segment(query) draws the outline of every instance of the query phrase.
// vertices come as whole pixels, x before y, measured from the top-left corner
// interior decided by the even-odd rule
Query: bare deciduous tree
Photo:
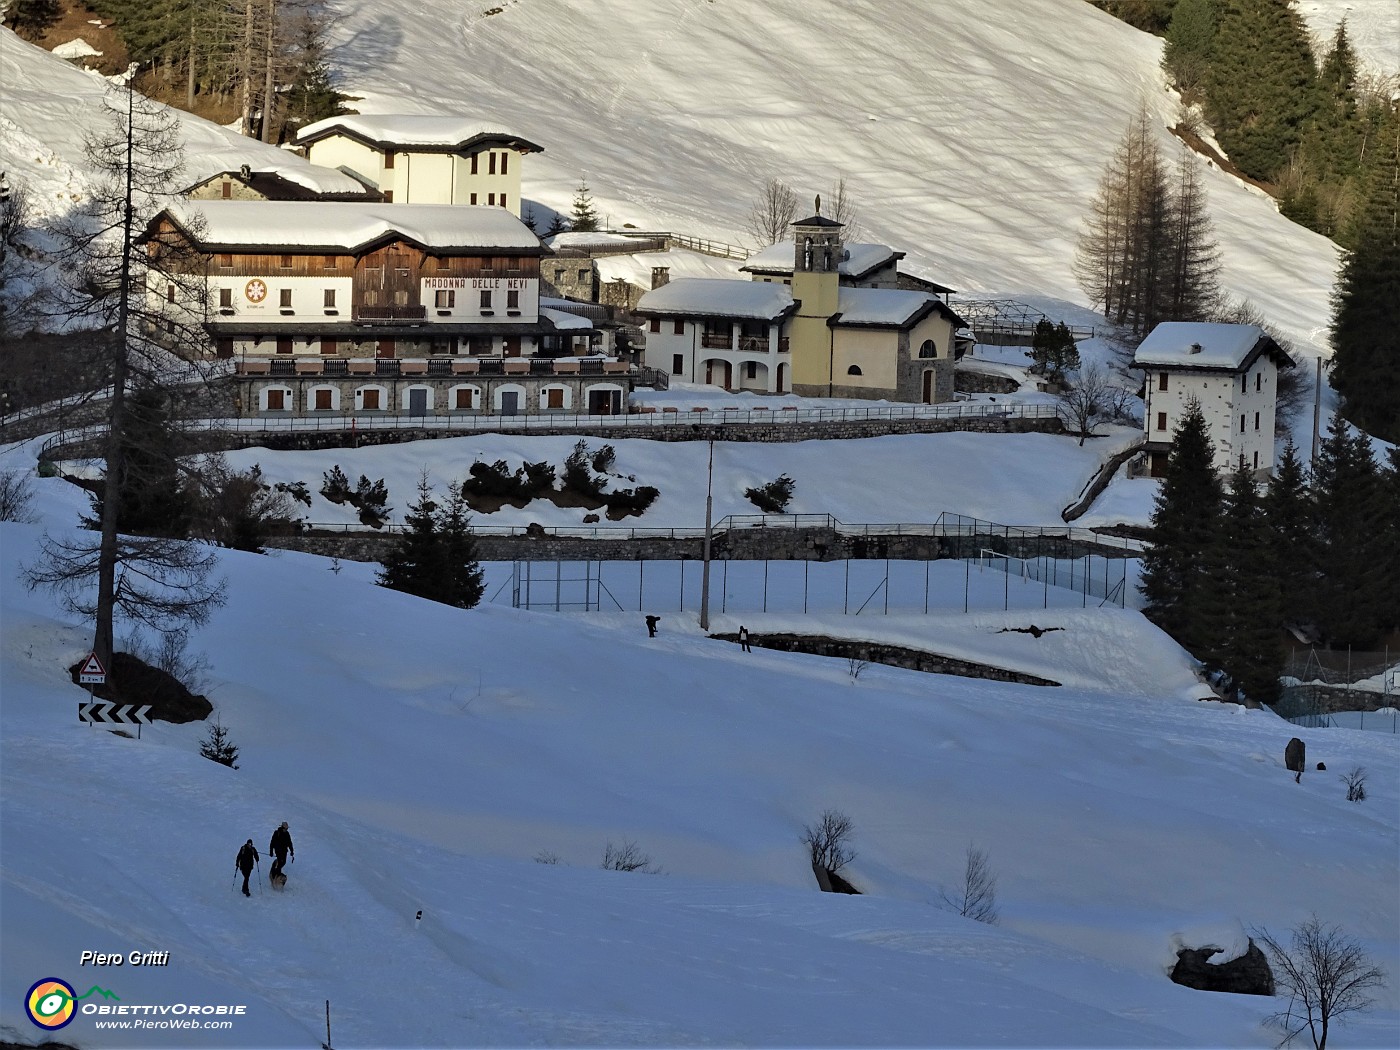
[[[32,520],[30,509],[33,493],[32,483],[28,475],[20,470],[0,470],[0,521],[26,523]]]
[[[749,214],[747,228],[761,248],[786,240],[791,224],[796,219],[797,199],[791,188],[777,178],[770,178],[764,185]]]
[[[660,873],[661,869],[654,864],[649,856],[642,851],[636,842],[624,839],[620,846],[610,841],[606,843],[601,865],[602,869],[627,872]]]
[[[1108,397],[1109,383],[1106,375],[1098,365],[1090,365],[1080,370],[1073,387],[1060,397],[1057,407],[1057,412],[1062,423],[1069,432],[1078,434],[1080,447],[1084,444],[1086,437],[1091,436],[1099,418],[1104,412]]]
[[[1367,798],[1366,785],[1368,774],[1364,767],[1357,766],[1341,777],[1346,787],[1346,797],[1348,801],[1363,801]]]
[[[1385,976],[1356,941],[1333,925],[1324,925],[1315,915],[1291,931],[1291,944],[1285,945],[1264,929],[1252,931],[1255,939],[1264,946],[1274,970],[1276,983],[1289,997],[1288,1007],[1269,1018],[1284,1034],[1279,1046],[1286,1046],[1305,1030],[1310,1034],[1316,1050],[1325,1050],[1331,1024],[1350,1014],[1366,1009],[1373,1001],[1369,993],[1385,984]]]
[[[817,824],[806,826],[800,841],[808,847],[812,864],[834,874],[851,862],[857,854],[848,844],[853,835],[853,825],[850,819],[837,810],[825,810]]]
[[[858,657],[850,657],[848,660],[848,673],[853,683],[857,681],[861,675],[869,665],[870,660]]]
[[[857,207],[849,187],[847,178],[844,174],[839,176],[829,195],[827,212],[829,217],[843,224],[842,238],[846,244],[859,240],[861,233]]]
[[[988,852],[971,843],[966,852],[964,873],[961,885],[953,892],[940,889],[940,897],[946,906],[963,916],[981,922],[994,925],[1000,920],[996,900],[997,877],[991,867]]]

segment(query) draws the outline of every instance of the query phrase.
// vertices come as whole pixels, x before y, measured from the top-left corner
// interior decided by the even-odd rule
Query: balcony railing
[[[728,350],[733,349],[733,343],[732,336],[728,334],[721,335],[706,333],[702,333],[701,338],[701,346],[708,349],[719,349]]]
[[[426,316],[426,307],[422,305],[406,305],[376,306],[356,305],[352,311],[352,320],[357,323],[388,323],[409,320],[424,320]]]

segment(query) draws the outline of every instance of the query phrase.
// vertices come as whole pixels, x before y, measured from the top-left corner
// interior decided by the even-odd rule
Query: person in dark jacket
[[[748,628],[742,624],[739,628],[738,637],[741,647],[741,651],[746,652],[751,652]]]
[[[646,615],[645,620],[649,637],[655,637],[657,633],[657,625],[660,621],[660,617],[656,615]]]
[[[249,878],[260,858],[251,838],[249,838],[240,850],[236,859],[236,869],[242,873],[243,877],[242,893],[246,896],[251,896],[249,888]]]
[[[276,856],[270,872],[270,878],[274,879],[281,874],[290,853],[294,861],[294,849],[287,822],[285,820],[272,834],[269,846],[269,856]]]

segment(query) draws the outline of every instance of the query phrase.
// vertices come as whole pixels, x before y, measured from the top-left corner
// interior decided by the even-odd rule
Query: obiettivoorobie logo
[[[98,993],[102,998],[120,1001],[115,993],[95,985],[81,996],[76,994],[73,987],[65,981],[50,977],[34,982],[26,996],[25,1006],[28,1017],[35,1025],[47,1030],[61,1029],[72,1021],[76,1013],[76,1002]]]

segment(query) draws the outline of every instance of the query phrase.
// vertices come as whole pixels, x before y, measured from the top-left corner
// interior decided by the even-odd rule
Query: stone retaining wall
[[[750,632],[750,644],[769,649],[848,659],[852,658],[925,672],[1042,686],[1059,686],[1057,682],[1021,672],[954,658],[935,653],[886,644],[816,636],[785,634],[758,634]],[[713,638],[738,643],[737,634],[715,634]]]

